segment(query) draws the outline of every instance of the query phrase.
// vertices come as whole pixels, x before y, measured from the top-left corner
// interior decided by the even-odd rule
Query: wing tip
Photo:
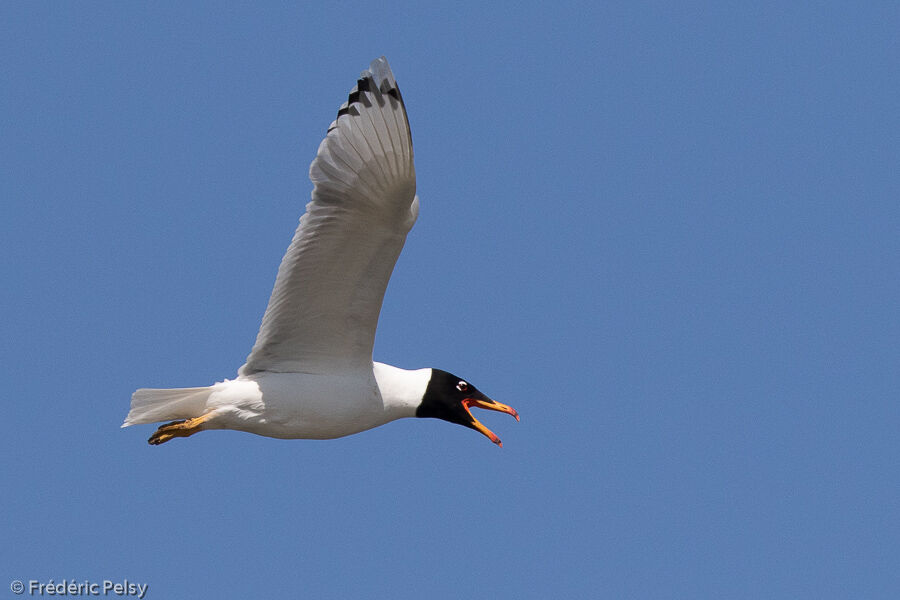
[[[378,92],[383,95],[389,95],[399,102],[405,110],[405,104],[396,81],[386,57],[382,56],[373,60],[367,70],[362,72],[355,86],[351,90],[346,101],[342,104],[338,111],[335,119],[328,128],[329,132],[337,126],[337,122],[343,115],[354,115],[354,104],[361,102],[361,92]]]
[[[386,93],[390,94],[393,89],[399,93],[397,84],[386,57],[384,55],[371,61],[368,71],[363,73],[365,77],[367,72],[373,78],[376,85],[382,93]]]

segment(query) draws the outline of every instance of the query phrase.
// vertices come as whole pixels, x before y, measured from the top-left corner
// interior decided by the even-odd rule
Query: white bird
[[[380,57],[364,71],[322,141],[308,173],[315,187],[292,241],[282,261],[256,342],[236,378],[205,387],[170,389],[138,389],[131,397],[131,408],[122,426],[173,420],[157,429],[148,442],[156,445],[205,430],[234,429],[276,438],[331,439],[358,433],[407,416],[438,418],[477,430],[500,446],[500,439],[470,414],[475,406],[519,417],[515,409],[490,399],[465,380],[440,369],[405,370],[374,361],[372,355],[376,325],[389,277],[418,213],[412,141],[404,103],[386,58]]]

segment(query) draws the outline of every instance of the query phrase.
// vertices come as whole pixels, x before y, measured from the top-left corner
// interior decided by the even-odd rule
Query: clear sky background
[[[177,4],[4,2],[0,8],[0,359],[4,366],[0,538],[0,598],[12,597],[8,581],[121,580],[150,584],[147,598],[897,598],[900,593],[900,116],[900,11],[894,3],[460,3]],[[433,420],[410,419],[337,441],[280,441],[234,432],[212,432],[152,448],[145,443],[154,426],[119,429],[134,388],[206,385],[234,375],[251,348],[281,259],[309,196],[308,164],[360,71],[382,53],[389,58],[409,109],[422,209],[387,291],[375,349],[375,359],[407,368],[434,366],[457,372],[522,415],[478,414],[505,442],[501,450],[472,430]]]

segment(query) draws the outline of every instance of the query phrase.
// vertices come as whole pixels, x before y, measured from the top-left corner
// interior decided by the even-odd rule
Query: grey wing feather
[[[385,57],[373,61],[339,110],[309,169],[314,188],[311,199],[279,268],[275,285],[257,339],[240,374],[268,371],[322,373],[371,368],[375,331],[388,279],[418,212],[411,136],[403,100]]]

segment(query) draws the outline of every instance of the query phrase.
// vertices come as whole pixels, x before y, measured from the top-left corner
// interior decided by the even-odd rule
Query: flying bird
[[[148,440],[152,446],[207,430],[232,429],[275,438],[330,439],[355,434],[404,417],[438,418],[479,431],[500,447],[501,440],[470,413],[473,407],[502,412],[520,419],[515,409],[490,399],[467,380],[437,368],[407,370],[373,361],[373,345],[377,322],[389,277],[418,213],[412,140],[404,102],[387,60],[381,56],[364,71],[328,129],[308,172],[314,186],[306,211],[283,258],[255,344],[236,378],[205,387],[166,389],[139,389],[132,395],[130,410],[122,427],[165,421]]]

